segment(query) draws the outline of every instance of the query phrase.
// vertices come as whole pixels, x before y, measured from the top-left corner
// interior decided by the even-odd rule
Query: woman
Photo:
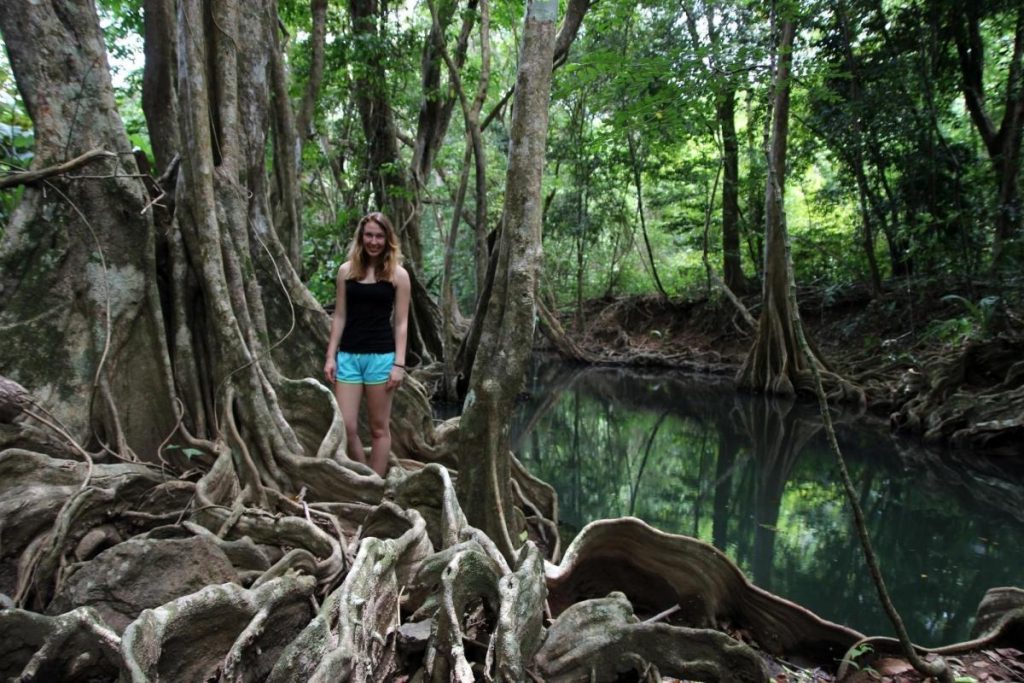
[[[338,269],[335,307],[324,369],[327,381],[333,383],[347,433],[347,449],[350,459],[364,463],[368,462],[358,432],[358,416],[361,399],[366,396],[368,419],[372,442],[369,465],[380,477],[386,474],[391,442],[389,423],[394,390],[404,381],[410,290],[409,274],[401,265],[400,246],[392,223],[382,214],[374,211],[360,220],[346,261]]]

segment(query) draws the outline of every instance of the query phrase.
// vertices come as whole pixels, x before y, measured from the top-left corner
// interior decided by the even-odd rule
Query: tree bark
[[[534,328],[536,283],[541,254],[541,181],[545,156],[557,3],[552,0],[532,0],[528,2],[515,93],[501,237],[497,245],[498,255],[496,274],[460,426],[459,440],[462,459],[458,484],[459,495],[470,523],[487,533],[507,558],[513,557],[515,547],[521,543],[518,535],[521,525],[512,507],[508,417],[528,367]]]
[[[325,63],[325,47],[327,30],[326,19],[328,4],[327,0],[311,0],[310,7],[312,22],[312,30],[310,36],[311,66],[300,106],[296,114],[296,129],[300,142],[312,138],[314,134],[314,121],[316,110],[316,104],[323,78]],[[297,150],[297,159],[301,160],[301,148]]]
[[[743,272],[740,245],[739,204],[739,148],[735,125],[735,89],[726,85],[726,90],[719,95],[716,112],[723,145],[722,230],[723,264],[723,279],[731,291],[743,294],[746,289],[746,280]]]
[[[178,117],[177,78],[177,55],[175,33],[176,22],[174,4],[161,0],[143,0],[144,33],[144,65],[142,95],[142,104],[148,127],[156,168],[162,173],[170,164],[173,157],[180,152],[180,139]]]
[[[289,95],[289,78],[285,64],[284,49],[276,26],[271,29],[269,71],[271,87],[271,100],[272,142],[274,150],[274,158],[281,161],[273,165],[273,183],[271,187],[270,205],[276,232],[293,270],[297,273],[302,273],[303,230],[301,220],[301,194],[299,184],[302,138]],[[276,0],[273,0],[268,10],[275,18],[278,13]]]
[[[790,281],[793,277],[785,218],[784,197],[792,52],[795,27],[792,19],[783,19],[779,49],[779,61],[775,78],[772,131],[768,157],[768,175],[765,194],[765,214],[764,281],[762,293],[762,309],[756,338],[737,377],[738,385],[754,391],[792,395],[799,389],[810,390],[810,377],[796,341],[793,320],[799,313],[791,307],[788,297]]]
[[[103,40],[93,2],[80,0],[56,6],[19,1],[1,4],[0,27],[22,98],[35,125],[34,170],[56,165],[98,148],[116,155],[103,164],[110,176],[77,180],[56,176],[35,187],[27,187],[0,246],[0,323],[5,342],[0,346],[0,372],[25,385],[47,405],[77,440],[88,445],[106,444],[126,457],[151,457],[174,426],[172,381],[156,282],[152,213],[143,211],[149,199],[138,173],[125,130],[117,112]],[[142,392],[129,378],[146,377],[149,385]]]

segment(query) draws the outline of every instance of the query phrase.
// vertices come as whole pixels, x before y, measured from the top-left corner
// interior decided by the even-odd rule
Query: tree
[[[0,363],[0,370],[32,387],[74,447],[70,457],[92,461],[82,445],[108,458],[163,464],[179,471],[190,462],[205,466],[195,519],[212,526],[247,524],[281,505],[281,495],[305,490],[314,498],[360,487],[357,497],[378,496],[382,483],[343,463],[339,417],[326,387],[302,378],[320,359],[327,329],[325,314],[301,285],[275,232],[269,208],[264,151],[271,104],[267,73],[276,25],[270,3],[242,11],[234,2],[182,2],[177,17],[155,11],[147,16],[148,36],[157,41],[173,35],[176,61],[152,44],[154,78],[149,78],[150,117],[158,159],[177,157],[150,198],[132,156],[113,99],[98,17],[91,1],[68,3],[64,14],[30,3],[5,3],[0,21],[13,68],[35,124],[37,168],[96,145],[112,152],[109,168],[77,178],[58,177],[27,189],[2,248],[6,295],[1,315],[10,332]],[[17,594],[20,604],[45,604],[52,593],[59,560],[96,522],[97,510],[79,506],[61,511],[52,519],[69,536],[49,535],[47,545],[11,547],[34,558]],[[21,430],[5,440],[5,447],[37,450],[48,443],[33,430]],[[297,518],[296,547],[322,537],[311,522]],[[136,482],[148,470],[141,465],[125,475]],[[277,349],[290,333],[288,355]]]
[[[173,428],[175,394],[156,277],[155,231],[148,199],[115,105],[103,41],[92,2],[69,3],[63,22],[52,7],[6,2],[0,12],[0,26],[22,97],[35,126],[34,169],[69,160],[97,147],[111,153],[102,164],[94,163],[89,170],[96,179],[70,180],[61,176],[27,189],[14,213],[0,252],[0,319],[5,339],[0,357],[0,372],[33,387],[76,440],[100,442],[128,457],[132,451],[151,455]],[[149,386],[135,386],[131,378],[147,377]]]
[[[552,62],[556,38],[557,3],[552,0],[533,0],[528,6],[514,100],[503,220],[498,240],[496,269],[460,427],[460,497],[470,522],[488,533],[508,559],[513,557],[522,525],[513,512],[508,417],[526,374],[533,341],[536,287],[541,253],[541,185],[547,137]]]
[[[739,178],[739,146],[735,121],[737,88],[734,71],[738,65],[729,63],[722,34],[731,24],[735,28],[732,42],[738,43],[743,12],[738,10],[734,16],[716,3],[701,2],[699,16],[696,8],[685,9],[687,26],[693,46],[698,52],[706,50],[707,56],[702,62],[706,67],[706,78],[713,87],[715,118],[721,140],[723,177],[722,190],[722,270],[724,283],[733,292],[744,293],[747,281],[743,273],[740,245]],[[706,29],[707,46],[703,45],[698,27],[698,17]]]
[[[980,134],[992,164],[998,190],[993,251],[993,260],[998,267],[1006,255],[1004,249],[1009,241],[1018,237],[1024,219],[1018,186],[1021,162],[1021,148],[1024,131],[1024,10],[1019,4],[1009,13],[1013,24],[1012,53],[1009,59],[1002,104],[1002,117],[997,129],[993,121],[993,114],[988,107],[984,79],[986,67],[984,42],[981,29],[986,3],[954,2],[950,10],[950,21],[960,65],[964,98],[972,121]]]
[[[794,278],[786,222],[784,201],[793,44],[795,31],[795,18],[789,15],[780,16],[777,70],[775,74],[771,137],[767,160],[768,174],[765,192],[765,216],[764,277],[762,291],[762,307],[755,340],[737,376],[738,386],[754,391],[790,395],[813,392],[813,378],[807,363],[814,362],[825,368],[819,356],[809,361],[801,354],[797,339],[795,325],[799,318],[797,303],[791,296],[791,285]],[[839,382],[844,394],[851,389],[834,375],[829,375]]]

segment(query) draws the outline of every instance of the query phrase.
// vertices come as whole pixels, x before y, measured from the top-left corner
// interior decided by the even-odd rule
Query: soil
[[[983,396],[994,405],[1019,407],[1024,383],[1024,293],[996,294],[994,287],[975,284],[972,291],[948,288],[932,280],[889,288],[881,297],[872,298],[864,286],[802,289],[798,294],[801,316],[810,339],[833,369],[865,390],[868,415],[906,433],[920,436],[931,443],[1000,456],[1012,456],[1015,462],[1024,462],[1024,421],[1011,410],[1008,415],[992,410],[970,410],[973,395]],[[582,325],[575,314],[562,315],[561,322],[567,334],[592,356],[614,364],[656,364],[731,376],[739,370],[755,336],[734,305],[722,297],[669,300],[651,295],[590,300],[584,304]],[[942,415],[949,428],[934,428],[945,402],[956,394],[965,405],[954,415]],[[1000,434],[970,434],[971,423],[999,421],[1005,427]],[[748,296],[741,299],[755,319],[758,315],[758,297]],[[927,432],[928,418],[932,417],[932,433]]]

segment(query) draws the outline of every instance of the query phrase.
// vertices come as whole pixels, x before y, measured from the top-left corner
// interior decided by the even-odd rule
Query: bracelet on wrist
[[[397,367],[402,369],[406,369],[406,366],[401,364],[394,363],[393,366],[393,367]]]

